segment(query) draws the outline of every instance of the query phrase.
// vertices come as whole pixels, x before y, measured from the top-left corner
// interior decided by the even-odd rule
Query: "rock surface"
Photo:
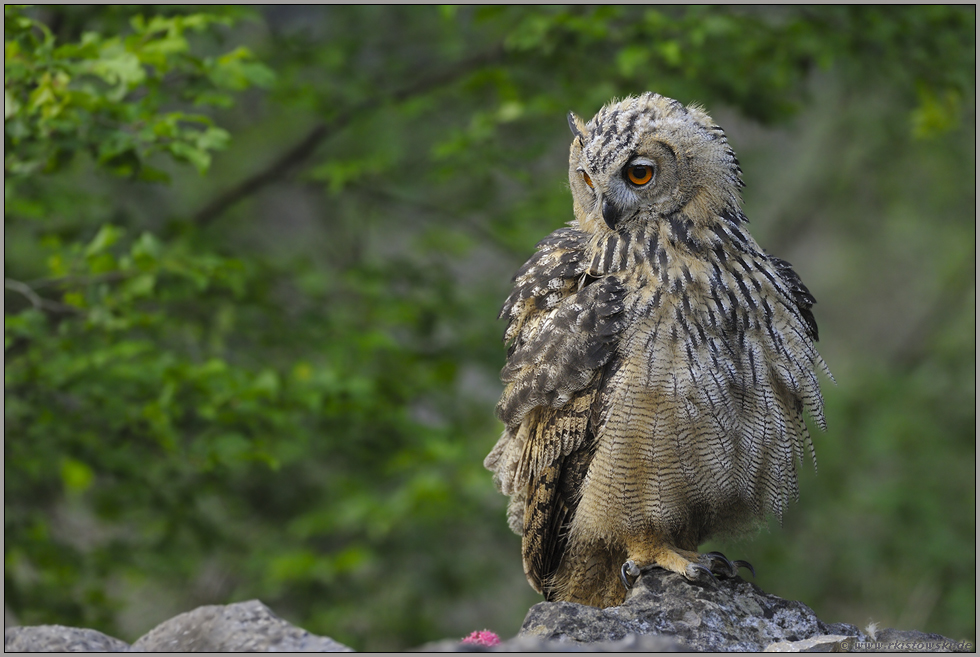
[[[416,652],[597,652],[693,652],[691,648],[667,636],[633,634],[617,641],[602,641],[589,644],[548,639],[532,636],[518,636],[492,647],[464,644],[457,640],[450,639],[429,643],[415,649]]]
[[[350,652],[352,649],[330,638],[314,635],[279,618],[257,599],[245,602],[221,606],[203,606],[175,617],[157,626],[130,646],[122,641],[93,630],[52,625],[44,626],[5,628],[5,652],[88,652],[92,651],[169,652]]]
[[[783,641],[771,644],[765,648],[765,652],[830,652],[839,651],[841,642],[847,642],[851,640],[857,640],[853,637],[849,637],[841,635],[819,635],[811,638],[798,641]]]
[[[223,606],[203,606],[164,622],[133,643],[133,650],[152,652],[348,652],[353,650],[327,637],[314,635],[279,618],[258,600]]]
[[[818,635],[836,635],[867,640],[866,636],[853,625],[823,623],[807,605],[766,594],[753,584],[738,578],[716,581],[690,582],[676,574],[656,568],[644,574],[631,591],[623,605],[602,610],[572,603],[540,603],[532,607],[523,624],[520,634],[587,643],[603,640],[620,639],[630,634],[652,634],[673,636],[697,651],[762,651],[772,643],[801,641]]]
[[[877,644],[854,625],[824,623],[806,605],[767,594],[757,586],[739,578],[691,583],[676,574],[653,568],[640,578],[621,606],[601,609],[565,602],[544,602],[533,606],[525,618],[519,636],[564,642],[580,646],[623,639],[631,635],[668,637],[691,649],[699,651],[763,651],[772,646],[772,651],[828,651],[842,640],[852,641],[856,649]],[[938,646],[945,640],[947,651],[955,643],[938,635],[916,634],[921,642],[927,635]],[[889,630],[878,632],[878,640],[892,642],[893,638],[881,639]]]
[[[127,643],[94,630],[55,625],[16,627],[4,628],[4,652],[123,652],[131,650]]]
[[[528,612],[519,636],[492,646],[461,643],[457,638],[428,644],[417,650],[436,652],[626,652],[709,651],[827,652],[973,651],[973,645],[956,642],[936,634],[869,628],[868,635],[852,625],[824,623],[804,604],[769,595],[739,578],[718,582],[691,583],[674,574],[655,569],[641,577],[623,605],[604,610],[571,603],[538,603]],[[352,650],[328,637],[314,635],[277,617],[262,603],[256,600],[222,606],[203,606],[163,622],[131,645],[94,630],[53,625],[5,628],[5,652],[152,652],[340,652]]]

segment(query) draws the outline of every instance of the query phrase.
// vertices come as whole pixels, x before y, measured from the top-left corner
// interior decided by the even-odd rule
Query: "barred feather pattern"
[[[811,308],[815,300],[788,263],[765,253],[747,232],[738,191],[741,186],[739,165],[720,128],[702,111],[650,93],[603,109],[587,126],[573,116],[570,173],[576,220],[545,238],[518,274],[500,315],[507,320],[508,359],[501,376],[506,387],[496,410],[506,429],[485,462],[501,491],[511,497],[509,518],[512,529],[521,535],[524,565],[529,582],[548,599],[566,599],[605,607],[623,600],[617,569],[635,545],[655,540],[691,552],[711,536],[739,532],[772,514],[778,518],[798,495],[797,466],[816,458],[803,412],[824,429],[823,405],[816,370],[830,374],[815,348],[817,329]],[[630,167],[651,166],[657,175],[648,188],[623,183]]]

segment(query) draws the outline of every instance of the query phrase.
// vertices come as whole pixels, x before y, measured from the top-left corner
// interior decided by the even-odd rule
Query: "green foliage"
[[[59,44],[45,24],[25,16],[19,8],[5,5],[5,178],[27,176],[39,171],[49,173],[63,167],[77,152],[88,152],[101,167],[121,175],[137,175],[144,180],[155,180],[165,174],[144,164],[153,153],[164,152],[194,165],[202,175],[210,165],[211,151],[224,147],[229,133],[215,126],[206,114],[162,110],[176,100],[202,105],[228,105],[233,101],[229,91],[240,91],[254,84],[271,84],[272,72],[254,59],[244,47],[217,57],[194,57],[189,51],[188,33],[204,31],[218,24],[231,24],[230,18],[206,14],[145,18],[138,14],[130,21],[131,35],[106,37],[96,32],[85,32],[79,42]]]
[[[271,7],[256,15],[236,8],[5,7],[5,602],[22,623],[84,624],[130,639],[191,606],[259,598],[292,621],[365,650],[402,648],[488,626],[510,635],[536,597],[523,580],[518,539],[506,529],[503,504],[481,462],[501,429],[492,415],[504,353],[495,317],[511,276],[542,236],[572,218],[565,177],[568,109],[587,117],[612,97],[649,90],[703,105],[727,128],[747,174],[747,211],[761,244],[792,261],[818,299],[823,351],[840,384],[826,391],[830,432],[816,437],[821,475],[802,478],[801,503],[782,529],[724,549],[756,563],[765,589],[802,599],[831,620],[899,626],[973,638],[974,611],[974,398],[974,17],[973,7],[748,8],[692,7]]]

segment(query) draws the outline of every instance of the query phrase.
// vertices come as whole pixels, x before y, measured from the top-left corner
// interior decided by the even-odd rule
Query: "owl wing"
[[[564,551],[564,526],[570,521],[593,450],[596,400],[603,371],[614,357],[617,337],[622,328],[625,290],[620,280],[612,275],[600,279],[589,276],[583,256],[587,236],[580,231],[568,227],[552,233],[538,245],[536,254],[516,273],[513,290],[500,314],[509,321],[504,340],[510,341],[507,364],[500,375],[506,386],[496,412],[507,428],[485,462],[501,491],[511,496],[510,526],[524,537],[524,562],[529,581],[541,592]]]
[[[525,444],[525,453],[532,454],[551,444],[567,443],[570,447],[568,454],[559,450],[555,457],[529,476],[521,496],[523,509],[514,509],[515,513],[521,512],[522,554],[525,573],[532,586],[551,601],[553,588],[552,577],[557,570],[566,551],[568,536],[567,526],[571,521],[581,496],[581,486],[593,457],[595,447],[594,420],[597,382],[575,395],[561,410],[537,406],[524,422],[533,433]]]

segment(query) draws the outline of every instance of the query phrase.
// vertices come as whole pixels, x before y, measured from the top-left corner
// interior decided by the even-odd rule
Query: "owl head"
[[[583,228],[592,232],[623,229],[638,222],[654,221],[682,211],[692,222],[709,221],[723,212],[738,213],[740,209],[739,189],[742,185],[739,164],[721,128],[698,106],[686,107],[678,101],[650,92],[606,105],[587,124],[572,112],[568,117],[573,136],[569,160],[569,177],[576,219]]]

